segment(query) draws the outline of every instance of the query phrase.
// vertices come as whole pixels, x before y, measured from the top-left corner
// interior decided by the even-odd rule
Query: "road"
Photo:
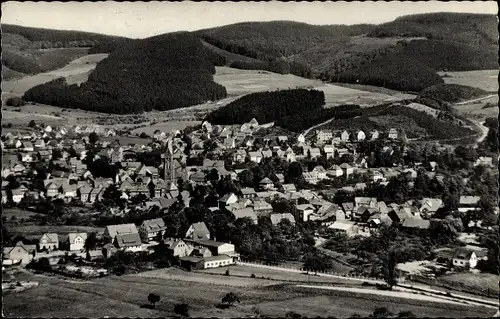
[[[304,137],[307,136],[308,133],[312,130],[317,128],[330,122],[334,120],[336,118],[332,118],[328,120],[321,123],[315,125],[311,127],[303,132]]]
[[[495,94],[491,94],[493,95],[489,95],[482,97],[474,99],[461,102],[455,103],[455,105],[462,105],[472,103],[483,100],[498,96]]]

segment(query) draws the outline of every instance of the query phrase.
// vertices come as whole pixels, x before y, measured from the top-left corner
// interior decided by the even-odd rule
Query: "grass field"
[[[28,219],[37,215],[39,214],[33,212],[17,208],[4,208],[2,211],[2,217],[6,217],[7,220],[11,219],[14,215],[17,219]]]
[[[272,317],[283,316],[290,310],[309,317],[320,316],[332,316],[344,318],[356,313],[366,317],[377,307],[385,307],[394,312],[408,310],[422,317],[490,317],[492,310],[481,307],[474,307],[370,295],[347,292],[311,289],[282,285],[277,285],[262,287],[230,287],[212,283],[205,283],[167,279],[149,278],[132,275],[117,277],[113,276],[81,283],[33,274],[26,279],[40,282],[40,286],[18,294],[4,295],[4,316],[9,317],[65,317],[71,308],[71,317],[166,317],[174,315],[173,310],[175,304],[183,302],[189,305],[191,317],[239,317],[259,314]],[[225,294],[232,291],[240,295],[241,303],[225,310],[216,308]],[[141,307],[148,304],[147,295],[152,292],[157,293],[161,299],[154,310]]]
[[[454,72],[439,72],[438,74],[442,76],[446,74],[448,76],[442,77],[446,84],[456,84],[479,88],[490,92],[494,91],[498,91],[498,78],[499,70],[478,70],[476,71]]]
[[[439,276],[438,281],[442,283],[457,289],[470,291],[473,292],[479,292],[482,294],[487,293],[489,289],[492,296],[500,293],[499,284],[499,277],[493,274],[483,273],[478,274],[470,273],[462,273],[458,274],[454,274],[440,277]]]
[[[65,77],[69,85],[70,84],[78,84],[86,81],[91,71],[95,68],[97,63],[107,57],[107,54],[90,54],[74,60],[65,66],[59,69],[21,78],[19,79],[3,81],[2,84],[2,98],[13,96],[21,96],[29,89],[33,87],[53,80],[60,77]]]
[[[473,103],[463,104],[454,106],[454,109],[461,115],[475,119],[483,119],[489,117],[498,117],[498,113],[499,111],[498,107],[499,99],[498,95]],[[493,107],[483,108],[487,103],[493,104]]]

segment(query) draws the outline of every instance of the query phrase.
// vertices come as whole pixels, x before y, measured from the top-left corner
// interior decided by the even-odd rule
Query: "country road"
[[[495,94],[491,94],[493,95],[488,95],[483,97],[474,99],[461,102],[455,103],[455,105],[462,105],[471,103],[479,101],[490,98],[498,96]]]
[[[335,119],[334,117],[330,119],[321,123],[315,125],[311,127],[303,132],[304,137],[307,136],[308,133],[312,130],[316,128],[326,124],[334,120]]]

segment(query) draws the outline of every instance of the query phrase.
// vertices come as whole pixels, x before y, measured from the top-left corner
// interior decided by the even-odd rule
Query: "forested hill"
[[[267,62],[281,63],[271,71],[319,78],[329,81],[352,82],[379,85],[386,84],[388,88],[419,91],[423,86],[410,79],[415,74],[426,83],[432,85],[440,83],[436,76],[437,70],[460,71],[484,69],[496,69],[498,65],[497,24],[495,15],[486,15],[451,13],[437,13],[406,16],[381,25],[325,26],[317,26],[287,21],[241,23],[198,31],[194,33],[208,43],[222,50]],[[245,61],[240,63],[233,62],[232,67],[262,69],[262,63]],[[388,72],[379,72],[385,68],[407,70],[393,75]],[[406,57],[412,60],[411,67],[404,66]],[[417,85],[391,85],[400,81]]]
[[[100,34],[76,31],[57,30],[27,27],[15,25],[2,24],[2,66],[11,70],[10,74],[21,76],[25,74],[34,74],[53,70],[62,67],[71,61],[82,56],[92,53],[109,53],[123,43],[132,40],[127,38]],[[9,80],[9,73],[2,73],[8,77],[3,80]]]
[[[96,69],[89,75],[89,80],[80,86],[74,85],[68,86],[62,78],[35,87],[27,91],[24,96],[25,100],[48,104],[68,108],[77,108],[101,112],[125,114],[153,110],[163,110],[179,108],[227,97],[226,89],[213,81],[214,65],[222,63],[218,58],[201,43],[200,39],[187,32],[182,32],[157,36],[141,40],[134,40],[122,45],[110,53],[108,58],[98,63]]]

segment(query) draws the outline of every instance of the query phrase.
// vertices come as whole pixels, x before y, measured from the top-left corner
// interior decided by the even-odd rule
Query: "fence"
[[[276,266],[264,261],[260,261],[240,259],[240,260],[237,264],[263,268],[273,269],[283,271],[299,273],[313,273],[322,276],[333,277],[347,279],[365,281],[369,282],[384,283],[380,278],[368,277],[356,274],[349,274],[318,270],[319,271],[309,271],[303,267],[295,267],[291,265],[284,265]]]

